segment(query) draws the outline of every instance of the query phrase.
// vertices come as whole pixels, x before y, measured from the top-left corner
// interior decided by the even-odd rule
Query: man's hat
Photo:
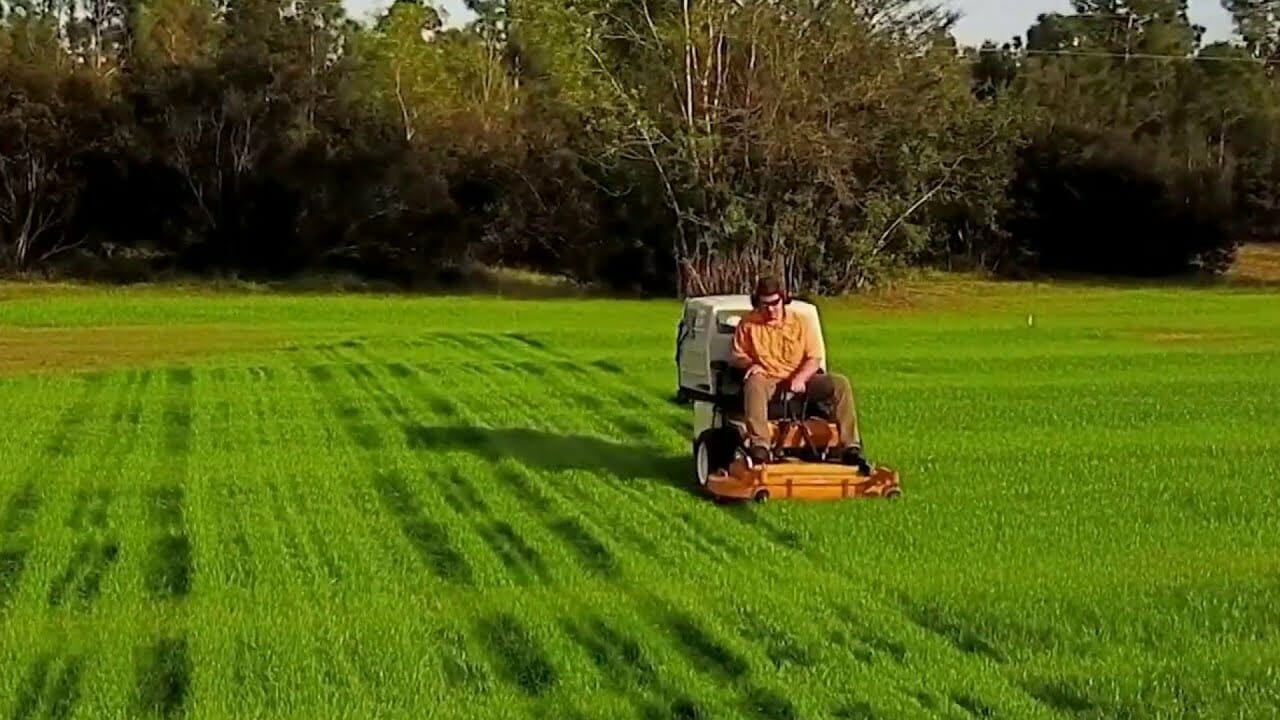
[[[758,279],[754,290],[751,296],[752,306],[758,306],[760,298],[767,296],[776,294],[781,296],[783,304],[788,304],[790,299],[785,290],[783,283],[778,278],[770,276],[763,276]]]

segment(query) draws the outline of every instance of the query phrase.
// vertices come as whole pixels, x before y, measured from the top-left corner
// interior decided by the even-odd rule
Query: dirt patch
[[[1280,284],[1280,244],[1251,244],[1240,247],[1236,260],[1228,275],[1231,279],[1251,283]]]
[[[0,328],[0,375],[96,369],[144,365],[211,355],[269,350],[281,347],[288,340],[283,332],[273,328],[227,328],[212,326],[193,328],[158,326],[126,326],[122,327],[48,328]]]
[[[1241,333],[1178,331],[1132,333],[1130,336],[1144,342],[1165,345],[1195,345],[1216,346],[1250,340],[1253,336]]]
[[[1048,286],[1025,282],[1013,282],[994,280],[970,273],[916,273],[845,297],[817,299],[819,303],[857,311],[890,314],[903,313],[970,312],[976,310],[996,310],[1007,307],[1008,303],[1034,297]]]
[[[1174,332],[1172,333],[1159,333],[1148,336],[1151,341],[1162,343],[1171,343],[1197,341],[1206,339],[1205,333],[1180,333]]]

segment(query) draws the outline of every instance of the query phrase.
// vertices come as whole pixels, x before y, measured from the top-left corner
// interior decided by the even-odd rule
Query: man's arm
[[[806,359],[793,375],[792,378],[802,384],[807,384],[810,379],[815,375],[820,368],[821,358],[808,355]]]
[[[821,349],[818,344],[816,336],[811,332],[807,323],[803,323],[803,339],[805,350],[805,360],[792,376],[792,386],[805,386],[812,377],[817,373],[821,366],[822,358]]]
[[[731,365],[738,369],[748,371],[757,366],[753,345],[743,326],[739,325],[735,330],[732,347],[731,360]]]

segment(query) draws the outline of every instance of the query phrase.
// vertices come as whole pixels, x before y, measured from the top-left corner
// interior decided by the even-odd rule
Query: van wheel
[[[739,435],[731,428],[721,427],[706,430],[694,441],[693,452],[695,464],[695,476],[699,486],[706,487],[711,475],[726,470],[732,462],[739,442]]]

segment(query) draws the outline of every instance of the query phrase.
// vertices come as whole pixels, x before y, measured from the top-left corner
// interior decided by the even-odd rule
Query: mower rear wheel
[[[721,427],[706,430],[694,441],[693,452],[695,464],[695,476],[699,486],[706,487],[712,475],[726,470],[732,462],[739,443],[739,435],[731,428]]]

